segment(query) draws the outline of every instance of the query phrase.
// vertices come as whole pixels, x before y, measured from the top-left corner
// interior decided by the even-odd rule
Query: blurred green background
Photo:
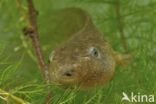
[[[150,95],[151,94],[156,95],[156,38],[156,0],[120,0],[121,18],[123,22],[124,33],[128,44],[128,49],[130,53],[134,56],[133,62],[129,66],[125,67],[117,67],[114,77],[108,84],[102,87],[94,89],[90,91],[80,91],[80,92],[64,90],[52,86],[51,89],[53,92],[53,96],[50,104],[58,104],[133,104],[126,102],[121,102],[122,92],[126,92],[128,95],[132,92]],[[0,0],[0,88],[21,98],[34,104],[43,104],[47,92],[44,88],[44,86],[38,66],[36,58],[33,53],[33,51],[30,40],[22,35],[22,30],[24,26],[26,26],[24,19],[23,13],[17,2],[19,0]],[[38,22],[40,37],[41,48],[42,48],[45,57],[46,63],[48,60],[48,58],[51,51],[64,40],[69,37],[67,36],[56,35],[51,32],[51,27],[58,24],[50,22],[55,10],[68,7],[79,7],[89,12],[92,17],[93,21],[98,28],[103,32],[104,36],[110,43],[115,50],[120,52],[124,52],[122,45],[117,23],[118,23],[116,16],[116,0],[47,0],[34,0],[34,3],[39,13],[38,18]],[[22,7],[24,11],[27,10],[26,0],[22,0]],[[5,101],[0,98],[0,104],[3,104]]]

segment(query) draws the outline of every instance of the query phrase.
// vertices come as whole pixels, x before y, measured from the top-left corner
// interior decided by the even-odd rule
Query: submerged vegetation
[[[156,95],[156,77],[155,79],[156,73],[156,54],[155,56],[156,50],[156,28],[155,30],[156,20],[155,16],[156,12],[156,0],[126,0],[122,1],[120,0],[120,20],[122,20],[122,26],[125,37],[126,37],[128,52],[133,55],[133,60],[131,64],[125,67],[117,67],[114,77],[111,81],[104,86],[85,91],[77,91],[77,89],[69,90],[71,89],[63,89],[53,85],[48,85],[53,94],[49,104],[104,104],[102,103],[111,104],[132,104],[126,101],[121,102],[123,92],[129,95],[131,92],[138,93],[141,95]],[[7,102],[14,102],[2,94],[7,93],[12,96],[15,96],[24,101],[33,104],[43,104],[48,92],[45,85],[40,72],[37,61],[32,48],[31,43],[28,38],[23,36],[22,30],[25,25],[25,15],[24,15],[27,10],[26,2],[24,0],[21,7],[20,8],[17,1],[23,1],[21,0],[1,0],[0,3],[0,104]],[[124,49],[122,45],[122,41],[120,36],[119,21],[116,14],[116,8],[117,0],[51,0],[47,1],[41,0],[34,0],[34,3],[39,13],[38,18],[38,22],[40,37],[41,47],[48,64],[48,59],[50,52],[63,40],[67,38],[60,35],[56,35],[51,32],[50,27],[56,24],[54,24],[49,21],[50,19],[50,15],[53,15],[53,10],[69,7],[79,7],[84,9],[89,12],[92,17],[93,21],[97,27],[101,30],[106,38],[110,43],[114,49],[120,52],[124,52]]]

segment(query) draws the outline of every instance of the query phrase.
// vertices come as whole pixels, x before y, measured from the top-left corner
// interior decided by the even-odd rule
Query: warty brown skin
[[[86,19],[84,25],[81,30],[80,29],[77,33],[70,37],[70,39],[65,42],[55,49],[50,56],[50,60],[49,69],[50,79],[52,83],[55,83],[63,86],[67,86],[71,87],[76,85],[83,89],[92,87],[100,85],[103,85],[112,78],[115,70],[115,66],[119,63],[123,61],[122,59],[122,55],[119,54],[114,51],[113,50],[108,42],[104,39],[102,34],[95,26],[92,22],[92,21],[89,15],[83,10],[76,8],[80,13],[81,11],[84,17],[85,15]]]

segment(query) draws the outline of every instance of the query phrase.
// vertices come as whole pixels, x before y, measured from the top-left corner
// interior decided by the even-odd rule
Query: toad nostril
[[[74,72],[74,70],[70,70],[63,73],[65,74],[62,75],[69,77],[73,76]]]

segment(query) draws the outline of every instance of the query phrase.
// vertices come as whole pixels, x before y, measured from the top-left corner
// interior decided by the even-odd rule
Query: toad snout
[[[79,76],[83,74],[80,73],[83,72],[78,70],[82,67],[81,66],[80,64],[69,64],[71,65],[67,64],[69,65],[59,65],[54,67],[53,75],[52,80],[53,82],[57,82],[61,84],[64,83],[71,83],[77,81],[78,81]]]

